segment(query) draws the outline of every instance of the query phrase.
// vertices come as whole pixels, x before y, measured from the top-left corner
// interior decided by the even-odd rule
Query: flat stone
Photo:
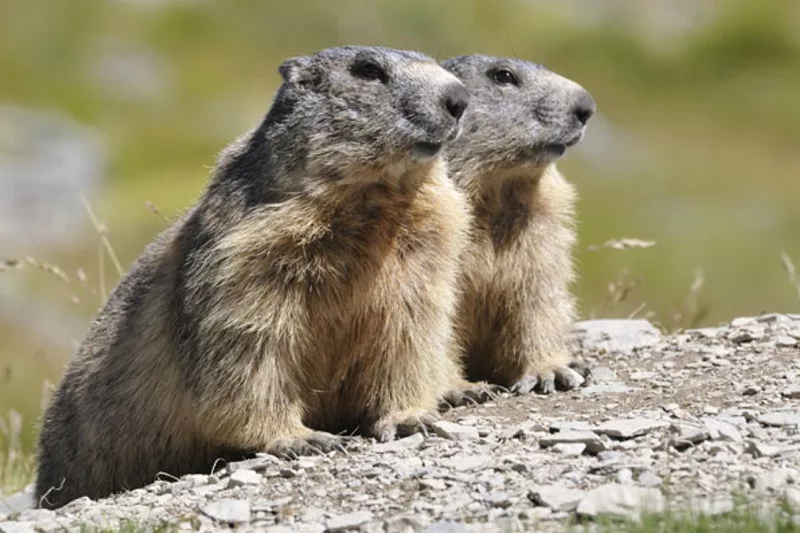
[[[608,383],[601,383],[587,386],[581,389],[581,393],[588,396],[606,394],[623,394],[634,390],[629,386],[621,382],[610,382]]]
[[[537,486],[529,490],[528,497],[535,505],[549,508],[557,512],[571,512],[575,510],[580,502],[587,493],[582,490],[568,488],[561,485],[546,485],[544,486]]]
[[[477,440],[479,436],[478,430],[474,427],[446,421],[436,421],[432,427],[435,433],[442,438],[459,441],[464,441]]]
[[[756,458],[766,457],[768,458],[777,456],[782,452],[782,448],[774,446],[758,441],[749,441],[744,451]]]
[[[758,491],[779,490],[791,485],[795,484],[800,480],[800,476],[797,471],[785,468],[780,468],[755,476],[749,477],[748,482],[753,489]]]
[[[631,380],[638,381],[649,381],[654,379],[658,377],[658,373],[654,372],[642,371],[632,373],[629,377]]]
[[[633,471],[629,468],[622,468],[617,471],[615,476],[616,482],[622,485],[631,485],[634,483],[633,476]]]
[[[549,432],[562,432],[572,430],[591,430],[591,423],[584,421],[564,421],[560,420],[558,421],[554,421],[549,424]]]
[[[235,471],[230,477],[228,484],[228,488],[232,488],[242,486],[258,486],[262,481],[262,476],[253,470],[245,469]]]
[[[226,467],[227,473],[232,473],[238,470],[247,469],[253,470],[258,472],[266,469],[271,466],[279,466],[283,463],[277,458],[268,454],[258,454],[255,458],[229,463]]]
[[[573,334],[582,347],[610,351],[628,352],[638,348],[650,347],[658,343],[661,338],[661,333],[648,320],[604,319],[583,321],[576,323],[573,329]]]
[[[576,512],[580,516],[593,518],[603,516],[626,519],[639,519],[642,513],[656,513],[663,512],[665,505],[664,498],[660,490],[656,488],[647,488],[609,483],[595,488],[587,493],[577,507]]]
[[[685,424],[672,424],[671,429],[678,434],[671,439],[671,443],[673,447],[681,451],[696,445],[710,438],[710,433],[703,427]]]
[[[481,454],[472,454],[470,455],[458,455],[442,460],[441,465],[447,468],[451,468],[458,471],[469,471],[483,468],[491,464],[493,460],[492,456]]]
[[[796,410],[785,410],[783,411],[773,411],[764,413],[757,417],[757,421],[763,425],[780,427],[785,426],[800,426],[800,411]]]
[[[586,445],[587,452],[591,454],[595,454],[606,449],[606,445],[598,435],[590,431],[585,431],[571,430],[543,436],[539,439],[539,443],[542,448],[547,448],[556,444],[570,444],[581,443]]]
[[[666,422],[645,418],[635,418],[631,419],[623,419],[613,420],[602,424],[593,429],[594,432],[615,438],[624,439],[629,439],[645,435],[653,431],[667,426]]]
[[[551,449],[556,452],[568,457],[576,457],[581,455],[586,449],[586,444],[582,443],[559,443],[552,446]]]
[[[652,472],[648,471],[644,471],[640,473],[637,481],[640,486],[645,487],[656,487],[661,486],[663,482],[661,478]]]
[[[212,502],[204,506],[202,512],[209,517],[219,522],[230,523],[236,524],[249,522],[251,513],[249,502],[245,500],[231,499],[222,499]]]
[[[791,399],[800,399],[800,384],[796,385],[792,385],[784,390],[781,394],[784,397]]]
[[[0,533],[37,533],[33,526],[33,523],[29,522],[17,521],[5,521],[0,523]]]
[[[784,335],[778,335],[775,339],[775,345],[778,347],[794,347],[798,345],[798,340],[792,336]]]
[[[613,369],[607,366],[600,366],[592,368],[591,373],[591,377],[593,382],[598,383],[609,382],[617,380],[617,376]]]
[[[731,442],[742,442],[743,438],[739,430],[734,425],[714,417],[705,417],[700,420],[703,422],[705,428],[709,433],[711,439],[716,440],[721,440]]]
[[[465,524],[459,522],[447,521],[443,521],[430,524],[421,532],[423,533],[468,533],[468,530]]]
[[[622,459],[624,456],[624,454],[618,451],[604,451],[597,454],[597,458],[599,461],[606,462],[616,461]]]
[[[424,442],[424,436],[420,433],[416,433],[404,438],[384,443],[380,443],[373,446],[372,450],[378,453],[392,453],[416,449]]]
[[[33,486],[31,485],[23,490],[12,495],[0,497],[0,520],[7,516],[25,511],[26,510],[36,508],[36,503],[33,494]]]
[[[731,327],[738,328],[756,325],[758,320],[754,317],[739,317],[734,319],[730,323]]]
[[[334,533],[356,528],[361,526],[372,520],[373,513],[369,511],[359,511],[351,513],[336,516],[331,518],[325,522],[326,529],[324,530],[328,533]]]

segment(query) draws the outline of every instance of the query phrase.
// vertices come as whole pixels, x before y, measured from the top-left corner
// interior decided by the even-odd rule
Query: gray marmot
[[[467,378],[473,381],[482,380],[522,393],[576,388],[583,382],[589,370],[572,361],[566,345],[566,336],[575,316],[575,303],[569,287],[575,276],[571,254],[576,238],[573,219],[576,192],[557,170],[554,163],[571,146],[580,141],[596,103],[583,87],[541,66],[517,59],[470,55],[448,59],[441,64],[461,79],[471,94],[470,106],[464,116],[461,136],[445,149],[450,176],[469,197],[472,214],[471,240],[465,252],[456,328]]]
[[[283,82],[263,122],[223,151],[199,202],[150,244],[112,293],[71,362],[45,414],[39,443],[36,497],[44,508],[55,508],[81,496],[97,498],[152,482],[160,471],[176,477],[191,472],[209,472],[217,459],[236,460],[261,451],[291,456],[332,451],[346,442],[341,433],[360,433],[383,441],[422,428],[434,418],[439,393],[460,378],[460,367],[451,348],[458,257],[466,242],[468,209],[464,196],[447,176],[441,148],[456,137],[469,94],[457,79],[424,54],[376,47],[340,47],[286,60],[279,67]]]

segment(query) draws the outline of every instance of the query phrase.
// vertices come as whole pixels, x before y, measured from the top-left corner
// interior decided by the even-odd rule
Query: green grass
[[[23,425],[22,416],[15,411],[11,411],[8,416],[0,417],[0,492],[10,494],[21,489],[33,480],[34,468],[34,458],[22,448],[21,436]]]
[[[125,533],[169,533],[178,531],[178,527],[174,525],[165,523],[157,525],[144,525],[131,520],[127,520],[122,522],[119,527],[115,529],[98,527],[93,525],[83,525],[77,530],[83,533],[110,533],[114,532]]]
[[[654,514],[646,515],[639,521],[614,521],[602,519],[597,522],[595,531],[607,533],[800,533],[800,516],[785,504],[771,507],[741,504],[730,513],[718,516],[679,514]],[[593,531],[587,527],[586,531]]]

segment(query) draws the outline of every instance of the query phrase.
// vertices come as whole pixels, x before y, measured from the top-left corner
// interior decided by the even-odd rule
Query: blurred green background
[[[276,66],[286,57],[340,44],[375,44],[416,49],[439,58],[474,52],[516,56],[538,62],[584,85],[595,96],[599,109],[582,144],[559,165],[580,190],[579,295],[583,316],[648,316],[668,328],[695,323],[712,323],[762,311],[799,312],[800,301],[781,263],[781,250],[800,264],[800,5],[794,0],[535,1],[531,0],[367,0],[269,2],[261,0],[0,0],[0,257],[8,260],[0,275],[0,416],[12,409],[23,413],[25,446],[32,444],[45,380],[55,381],[118,274],[79,195],[83,190],[124,270],[156,232],[199,195],[218,150],[259,120],[268,107],[279,79]],[[620,251],[606,248],[590,251],[589,246],[619,237],[656,241],[653,247]]]

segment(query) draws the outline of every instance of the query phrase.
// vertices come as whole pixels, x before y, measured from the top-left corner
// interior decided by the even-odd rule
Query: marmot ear
[[[305,85],[311,78],[309,70],[311,62],[307,56],[298,56],[287,59],[281,63],[278,69],[279,72],[285,82],[298,85]]]

